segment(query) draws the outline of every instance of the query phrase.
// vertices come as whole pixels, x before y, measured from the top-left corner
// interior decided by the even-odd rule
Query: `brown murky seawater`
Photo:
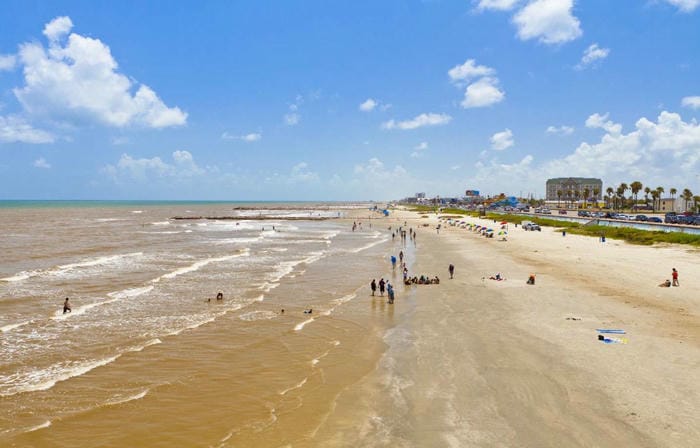
[[[367,285],[372,277],[393,277],[386,255],[398,246],[386,228],[396,222],[379,219],[367,220],[367,209],[317,207],[316,211],[289,204],[284,211],[263,204],[256,210],[237,210],[226,204],[0,208],[0,244],[3,254],[0,278],[0,446],[74,447],[79,446],[318,446],[316,436],[334,409],[338,395],[374,369],[385,348],[383,337],[407,309],[388,305],[383,298],[370,298]],[[258,220],[172,220],[173,216],[230,216],[237,214]],[[70,297],[72,313],[62,314],[63,298]],[[288,220],[284,217],[331,217],[327,220]],[[352,232],[352,216],[362,221],[362,227]],[[214,299],[218,290],[224,293],[224,301]]]

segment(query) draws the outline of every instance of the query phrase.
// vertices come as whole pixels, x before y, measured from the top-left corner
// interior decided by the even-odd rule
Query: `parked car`
[[[663,223],[663,220],[661,218],[657,217],[649,217],[647,220],[647,222],[662,223]]]
[[[580,217],[590,217],[592,216],[591,212],[584,210],[579,210],[577,214]]]
[[[558,213],[561,215],[565,215],[567,214],[567,210],[560,209],[559,211],[558,209]]]
[[[524,230],[529,231],[541,231],[541,230],[540,226],[531,221],[522,221],[521,225]]]
[[[636,215],[635,220],[638,221],[644,222],[648,221],[649,218],[645,215]]]
[[[541,211],[542,214],[551,214],[551,210],[547,208],[543,208]]]

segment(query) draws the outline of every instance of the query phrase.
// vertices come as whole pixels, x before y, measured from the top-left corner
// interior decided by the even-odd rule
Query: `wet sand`
[[[535,446],[539,447],[696,446],[700,441],[697,419],[700,414],[700,341],[698,281],[694,276],[700,259],[698,251],[680,247],[653,248],[634,246],[610,240],[603,245],[593,238],[568,235],[564,237],[550,229],[531,233],[509,226],[509,242],[485,238],[464,229],[448,227],[438,235],[434,227],[438,220],[429,217],[430,230],[419,230],[416,274],[442,275],[441,285],[416,285],[413,311],[385,338],[390,346],[374,372],[340,396],[337,415],[327,424],[322,436],[337,446],[351,446],[358,436],[376,446]],[[607,344],[597,341],[597,328],[625,329],[626,344]],[[673,267],[686,274],[679,288],[656,287]],[[447,280],[447,264],[456,264],[455,279]],[[524,284],[530,272],[537,275],[534,287]],[[499,282],[487,279],[499,272],[507,279]],[[472,222],[494,225],[493,221],[468,219]]]

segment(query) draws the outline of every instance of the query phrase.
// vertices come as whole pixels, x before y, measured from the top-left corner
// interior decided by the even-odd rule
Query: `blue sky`
[[[466,189],[543,196],[546,178],[565,176],[601,177],[605,186],[638,180],[651,187],[700,189],[700,0],[511,0],[339,1],[137,2],[41,2],[5,0],[0,21],[0,199],[94,199],[355,200],[400,198],[423,190],[429,195],[458,196]]]

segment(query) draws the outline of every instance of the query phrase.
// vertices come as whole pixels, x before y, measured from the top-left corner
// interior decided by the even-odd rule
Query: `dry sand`
[[[700,251],[679,246],[643,247],[612,240],[602,243],[595,238],[561,234],[548,227],[539,232],[528,232],[509,224],[509,241],[490,240],[464,229],[448,227],[436,232],[437,217],[420,218],[414,213],[398,212],[392,222],[396,224],[407,218],[409,227],[418,228],[416,255],[410,273],[441,276],[441,285],[398,286],[397,307],[412,309],[384,338],[388,348],[373,372],[338,396],[335,409],[318,432],[310,446],[430,446],[617,447],[621,446],[676,447],[700,446],[700,302],[698,273]],[[598,341],[597,328],[625,329],[627,343],[607,344]],[[680,288],[661,288],[656,285],[669,277],[673,266],[680,271]],[[456,265],[455,279],[450,280],[446,270],[449,263]],[[530,272],[537,274],[536,286],[524,284]],[[487,279],[499,271],[506,280],[498,282]],[[465,219],[470,222],[493,225],[493,220]]]

